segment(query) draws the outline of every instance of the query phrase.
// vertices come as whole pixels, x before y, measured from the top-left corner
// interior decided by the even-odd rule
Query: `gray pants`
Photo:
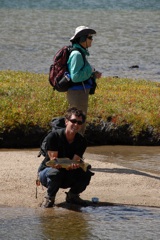
[[[69,106],[70,107],[75,107],[81,110],[87,115],[88,106],[89,94],[90,89],[87,89],[83,90],[68,90],[67,93],[67,98]],[[81,131],[80,132],[83,136],[85,131],[86,125],[85,123],[82,127]]]

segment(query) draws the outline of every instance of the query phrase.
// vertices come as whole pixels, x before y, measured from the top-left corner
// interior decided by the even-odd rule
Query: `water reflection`
[[[45,237],[46,235],[47,239],[87,239],[89,234],[88,223],[86,219],[85,220],[85,215],[80,212],[66,211],[65,209],[57,208],[58,209],[54,209],[51,211],[47,211],[50,212],[50,216],[46,215],[47,216],[42,215],[40,216],[41,228],[42,231]]]
[[[62,207],[56,207],[52,209],[36,209],[0,207],[0,225],[1,239],[25,239],[30,240],[61,239],[85,240],[104,239],[112,239],[117,240],[121,239],[126,240],[131,239],[159,239],[160,209],[158,208],[147,208],[128,206],[109,206],[107,207],[91,207],[81,208],[77,211],[72,211]]]

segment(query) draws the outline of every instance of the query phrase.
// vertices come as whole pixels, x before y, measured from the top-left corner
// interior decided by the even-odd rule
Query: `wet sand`
[[[160,174],[156,174],[147,172],[140,171],[120,166],[119,165],[107,162],[102,162],[90,159],[89,156],[84,160],[92,165],[92,171],[96,173],[92,178],[90,184],[87,188],[80,196],[84,199],[89,200],[93,197],[98,197],[100,202],[108,204],[123,204],[141,206],[160,207]],[[0,190],[1,194],[0,201],[0,206],[23,207],[39,208],[43,201],[46,191],[45,187],[39,186],[37,189],[37,199],[36,196],[36,184],[37,170],[41,161],[43,160],[43,157],[37,158],[38,150],[0,150],[0,164],[1,168],[0,181]],[[66,189],[60,189],[56,198],[56,204],[59,204],[65,201],[65,195]]]

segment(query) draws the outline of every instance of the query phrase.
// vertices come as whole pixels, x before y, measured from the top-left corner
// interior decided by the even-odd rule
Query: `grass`
[[[8,70],[6,71],[0,71],[0,99],[1,97],[0,106],[1,113],[0,116],[0,133],[23,127],[23,131],[26,132],[35,126],[45,129],[49,129],[49,123],[53,117],[59,116],[63,116],[68,106],[66,99],[66,93],[61,93],[52,90],[52,88],[49,84],[47,74],[38,74],[26,72],[17,72]],[[89,104],[89,108],[87,120],[90,123],[99,124],[101,120],[107,121],[108,120],[119,126],[127,123],[132,125],[133,135],[137,135],[149,127],[152,126],[155,132],[160,132],[160,83],[144,80],[124,79],[107,77],[98,80],[98,87],[94,95],[90,95]]]
[[[104,120],[110,117],[112,122],[118,125],[122,125],[128,123],[132,125],[134,134],[136,135],[150,126],[154,127],[156,131],[160,131],[160,83],[142,80],[124,79],[106,78],[100,80],[98,86],[96,93],[90,100],[90,106],[89,117],[93,116],[95,119],[95,113],[99,116]]]

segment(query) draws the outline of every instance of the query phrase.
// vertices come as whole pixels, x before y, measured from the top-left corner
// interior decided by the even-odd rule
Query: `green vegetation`
[[[48,76],[43,74],[34,74],[26,72],[19,72],[9,71],[0,71],[0,108],[1,112],[0,117],[0,133],[8,132],[14,129],[18,129],[23,127],[23,131],[27,133],[33,126],[38,126],[43,129],[49,130],[49,123],[53,117],[62,116],[67,108],[66,94],[53,91],[48,81]],[[88,116],[87,121],[96,125],[102,120],[106,121],[109,120],[119,127],[127,123],[132,125],[133,135],[137,135],[152,125],[155,133],[160,133],[160,83],[142,80],[123,79],[107,77],[98,80],[98,87],[96,90],[96,94],[90,95]]]
[[[148,128],[151,125],[156,131],[160,132],[160,83],[153,82],[144,80],[122,79],[116,78],[106,78],[99,81],[98,88],[95,95],[90,99],[90,106],[89,117],[93,116],[94,120],[97,114],[105,121],[109,116],[111,119],[111,121],[117,125],[123,125],[127,123],[132,125],[133,133],[136,135]]]

